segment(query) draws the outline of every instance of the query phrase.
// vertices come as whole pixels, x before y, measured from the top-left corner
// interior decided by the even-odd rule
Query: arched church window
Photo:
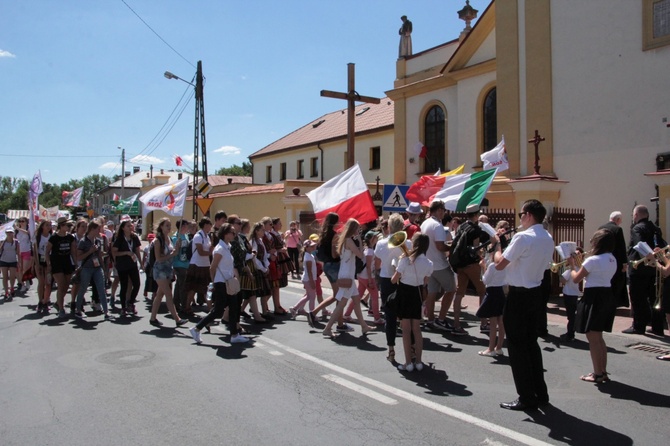
[[[498,144],[497,135],[497,112],[496,89],[494,86],[487,94],[483,102],[483,146],[482,151],[486,152],[494,148]]]
[[[435,173],[438,169],[444,172],[445,168],[445,114],[443,109],[437,105],[430,108],[426,115],[424,125],[424,144],[426,148],[426,157],[424,160],[424,172]]]

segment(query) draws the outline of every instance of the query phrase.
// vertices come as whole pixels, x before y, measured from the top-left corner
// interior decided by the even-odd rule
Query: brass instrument
[[[559,273],[560,269],[568,263],[568,259],[567,259],[557,263],[551,263],[550,269],[552,273]],[[588,253],[577,253],[573,254],[575,259],[575,264],[576,268],[580,268],[584,258]]]
[[[663,267],[662,263],[668,260],[668,255],[670,255],[670,245],[669,245],[653,253],[654,258],[650,260],[646,257],[630,262],[630,264],[635,270],[641,264],[652,267]]]
[[[409,257],[409,252],[405,243],[407,239],[407,233],[404,231],[398,231],[390,236],[388,242],[388,246],[391,248],[399,247],[403,251],[404,255]]]

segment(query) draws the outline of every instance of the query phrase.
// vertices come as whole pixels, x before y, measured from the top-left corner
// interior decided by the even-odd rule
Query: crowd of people
[[[469,207],[463,220],[447,215],[444,203],[438,200],[430,204],[425,216],[419,203],[410,203],[404,217],[397,213],[373,222],[341,221],[336,213],[327,214],[318,230],[306,236],[294,220],[284,232],[281,218],[266,217],[256,222],[220,211],[197,222],[179,219],[173,229],[171,220],[163,217],[148,236],[144,249],[131,219],[122,219],[118,225],[103,218],[73,222],[65,218],[40,222],[31,241],[25,219],[19,219],[15,228],[8,228],[0,247],[0,264],[6,301],[30,285],[20,282],[32,269],[37,280],[37,312],[49,313],[53,306],[59,318],[67,317],[65,298],[70,292],[70,312],[75,318],[85,319],[85,296],[91,285],[91,307],[106,319],[136,316],[141,272],[147,274],[143,294],[151,304],[150,325],[160,327],[164,324],[157,316],[164,298],[172,321],[178,328],[197,318],[196,307],[207,312],[189,331],[196,344],[202,343],[202,331],[221,320],[228,325],[231,344],[251,341],[240,322],[243,317],[262,324],[275,318],[304,316],[311,327],[322,327],[324,337],[352,331],[351,317],[354,313],[363,336],[380,326],[386,335],[387,359],[405,373],[424,369],[422,330],[443,331],[455,336],[468,336],[462,320],[463,298],[469,287],[479,296],[480,332],[489,334],[489,345],[478,354],[489,357],[502,356],[505,340],[518,398],[500,405],[508,410],[526,410],[549,402],[538,338],[546,333],[547,277],[556,244],[544,226],[546,210],[538,200],[525,201],[519,214],[520,228],[512,229],[507,221],[499,221],[492,229],[478,207]],[[670,323],[670,282],[664,289],[661,312],[655,307],[657,295],[654,276],[669,277],[670,264],[661,250],[665,245],[660,231],[650,220],[645,206],[635,206],[628,253],[620,226],[621,212],[613,212],[608,223],[592,236],[586,257],[580,248],[566,259],[561,278],[568,322],[562,341],[571,342],[577,333],[584,333],[589,343],[593,371],[580,376],[583,381],[601,384],[611,380],[607,371],[607,349],[602,333],[612,331],[616,308],[629,300],[625,277],[628,272],[634,325],[623,332],[642,334],[651,321],[653,334],[664,334],[663,312]],[[287,310],[283,307],[281,289],[287,287],[289,275],[303,284],[305,296]],[[642,240],[656,251],[642,258],[633,247]],[[402,335],[403,359],[396,363],[396,336]],[[322,275],[328,280],[333,296],[323,296]],[[362,306],[368,307],[373,321],[367,321]],[[55,304],[50,300],[53,288],[56,292]],[[434,308],[439,300],[441,304],[437,316]],[[451,308],[454,319],[446,318]],[[670,360],[666,354],[657,359]]]

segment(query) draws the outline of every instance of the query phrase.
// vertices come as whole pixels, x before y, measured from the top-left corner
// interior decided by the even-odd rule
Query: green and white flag
[[[449,176],[445,177],[444,183],[442,187],[436,194],[431,197],[430,202],[437,200],[442,200],[445,204],[445,209],[458,212],[465,212],[468,206],[473,205],[480,205],[488,190],[496,174],[496,169],[488,169],[482,171],[469,174],[462,174]]]
[[[140,193],[138,193],[128,198],[120,200],[119,201],[116,207],[116,211],[119,213],[129,213],[132,206],[139,197]]]

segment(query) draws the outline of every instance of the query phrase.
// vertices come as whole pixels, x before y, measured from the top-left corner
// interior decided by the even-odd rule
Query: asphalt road
[[[385,337],[381,332],[362,337],[359,329],[331,340],[323,338],[319,330],[310,329],[304,317],[276,319],[273,324],[251,325],[253,343],[231,345],[225,326],[215,326],[210,334],[203,333],[203,345],[194,345],[187,328],[176,329],[163,312],[160,317],[166,326],[160,329],[150,326],[146,304],[142,304],[138,318],[118,318],[110,323],[93,314],[83,321],[34,314],[36,299],[33,290],[0,307],[0,445],[238,444],[245,445],[382,445],[531,445],[554,444],[587,445],[667,445],[670,434],[670,363],[655,360],[656,353],[629,347],[641,342],[662,349],[669,347],[657,339],[608,333],[610,383],[598,386],[580,381],[579,376],[591,370],[588,347],[583,337],[565,347],[556,336],[564,331],[562,326],[550,325],[550,336],[541,343],[552,405],[539,411],[511,412],[498,408],[498,403],[516,398],[507,357],[487,358],[475,354],[488,342],[472,318],[469,330],[472,336],[460,337],[428,332],[424,339],[424,361],[430,366],[421,372],[398,372],[386,359]],[[300,285],[293,281],[281,294],[286,309],[302,295]],[[402,358],[401,342],[398,338],[397,356]]]

